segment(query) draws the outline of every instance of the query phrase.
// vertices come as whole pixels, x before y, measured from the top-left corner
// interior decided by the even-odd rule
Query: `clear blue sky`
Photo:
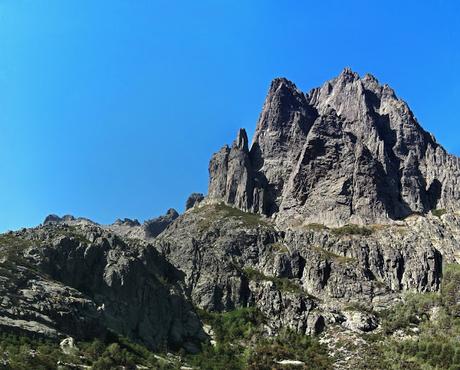
[[[119,217],[146,219],[161,214],[171,206],[181,211],[188,194],[194,191],[206,192],[208,159],[212,153],[233,140],[239,127],[246,127],[252,135],[270,80],[280,75],[292,79],[302,90],[307,90],[338,74],[345,65],[360,73],[371,72],[382,82],[388,83],[409,103],[422,125],[433,133],[449,151],[460,154],[460,131],[458,111],[460,99],[460,8],[457,1],[343,1],[243,0],[239,1],[71,0],[1,0],[0,5],[0,231],[39,224],[48,213],[83,215],[102,223],[108,223]]]

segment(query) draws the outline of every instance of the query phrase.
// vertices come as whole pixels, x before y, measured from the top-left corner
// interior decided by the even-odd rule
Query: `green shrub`
[[[327,250],[321,247],[313,247],[314,250],[318,253],[324,258],[328,260],[333,261],[340,263],[347,263],[356,262],[356,259],[355,259],[351,257],[342,256],[335,253]]]
[[[257,370],[277,368],[275,361],[286,359],[304,361],[309,369],[332,369],[332,363],[327,353],[326,347],[320,344],[316,338],[298,334],[291,331],[284,331],[279,336],[272,338],[263,337],[262,325],[266,320],[256,308],[243,308],[224,313],[212,313],[200,311],[201,319],[213,327],[217,343],[215,347],[208,344],[203,346],[201,353],[186,358],[188,363],[203,370],[219,370],[224,369],[235,370],[250,369]]]
[[[416,337],[409,331],[413,338],[400,341],[384,337],[384,341],[374,347],[380,352],[379,358],[390,366],[395,369],[409,368],[414,369],[446,369],[451,370],[460,369],[460,344],[458,340],[460,333],[459,301],[460,297],[460,266],[455,264],[445,266],[440,293],[411,294],[407,296],[404,302],[381,314],[383,333],[389,335],[400,329],[404,330],[417,326],[419,333]]]
[[[308,336],[297,334],[291,331],[285,331],[276,337],[263,339],[252,349],[248,358],[247,369],[252,370],[269,370],[277,368],[275,361],[284,360],[295,360],[304,362],[305,368],[318,370],[325,369],[332,369],[332,361],[328,355],[326,346],[320,344],[316,338]]]
[[[456,317],[460,317],[460,265],[456,264],[453,264],[445,266],[443,274],[443,280],[441,286],[441,294],[442,302],[451,315]]]
[[[429,318],[428,313],[431,308],[439,306],[440,302],[440,296],[436,293],[427,293],[423,294],[409,294],[405,297],[405,301],[392,307],[391,309],[380,313],[382,319],[382,328],[385,334],[391,334],[400,329],[406,329],[412,326],[419,324],[421,320],[425,320]]]
[[[337,228],[335,228],[331,229],[332,233],[339,236],[350,235],[356,235],[367,236],[372,235],[373,231],[371,228],[359,226],[360,225],[351,224],[350,224]]]
[[[436,210],[432,210],[431,212],[434,216],[439,218],[443,215],[447,213],[447,210],[443,209],[434,209]]]
[[[0,368],[17,369],[32,369],[37,370],[52,369],[56,369],[58,361],[71,364],[92,366],[92,368],[97,370],[106,369],[113,369],[122,366],[128,370],[136,368],[136,365],[146,366],[150,368],[156,368],[172,369],[174,365],[159,366],[151,351],[139,344],[133,342],[125,338],[114,335],[109,335],[103,340],[97,338],[90,342],[78,342],[76,345],[78,349],[74,355],[67,355],[62,352],[58,342],[47,340],[30,338],[24,335],[20,335],[4,333],[0,333]],[[1,365],[4,361],[8,364],[5,368]]]
[[[252,307],[247,308],[240,308],[232,311],[221,313],[213,313],[201,310],[199,312],[201,319],[206,323],[212,326],[217,341],[221,343],[225,343],[241,339],[248,339],[256,332],[258,328],[265,320],[265,319],[258,309]]]

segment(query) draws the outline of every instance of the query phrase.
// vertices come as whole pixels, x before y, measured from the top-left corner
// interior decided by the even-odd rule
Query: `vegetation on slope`
[[[61,350],[58,343],[50,340],[34,339],[23,336],[3,333],[0,336],[0,369],[13,369],[23,370],[30,369],[41,370],[56,369],[58,363],[69,368],[78,365],[84,365],[96,370],[123,368],[128,370],[143,367],[149,369],[178,369],[184,365],[203,370],[240,370],[287,369],[276,362],[285,359],[301,361],[305,363],[304,369],[330,369],[332,364],[324,346],[320,344],[316,338],[300,335],[287,331],[274,338],[269,338],[263,335],[264,316],[256,308],[244,308],[225,313],[211,313],[200,311],[203,320],[213,328],[215,345],[204,344],[200,353],[189,356],[182,352],[178,355],[154,354],[143,346],[118,336],[112,335],[104,339],[96,339],[91,342],[77,342],[74,350],[66,354]]]
[[[169,363],[158,358],[142,345],[134,343],[122,337],[112,336],[103,339],[96,339],[91,342],[79,342],[74,349],[67,353],[63,352],[56,341],[35,339],[20,335],[0,333],[0,369],[29,370],[29,369],[40,370],[56,369],[58,364],[66,368],[75,368],[79,365],[89,366],[95,370],[108,370],[123,366],[126,370],[135,369],[138,365],[153,369],[175,369],[176,367]]]
[[[248,280],[253,281],[259,282],[264,281],[270,281],[274,284],[276,288],[283,292],[289,292],[301,294],[303,291],[301,287],[291,279],[272,276],[268,276],[257,270],[250,268],[246,268],[242,271],[248,279]]]
[[[249,228],[267,227],[271,227],[270,221],[258,214],[247,212],[241,210],[227,205],[223,203],[219,203],[215,204],[211,204],[200,206],[193,208],[193,212],[202,217],[199,221],[199,228],[204,232],[217,222],[224,220],[232,219]]]
[[[320,344],[317,338],[297,334],[291,331],[284,331],[277,336],[270,338],[264,335],[263,331],[264,317],[256,308],[243,308],[225,313],[213,313],[201,312],[202,319],[213,328],[216,345],[207,344],[203,346],[203,350],[199,355],[189,356],[187,361],[202,370],[219,370],[223,369],[236,370],[261,370],[284,369],[289,368],[278,363],[279,361],[286,360],[300,361],[304,363],[303,369],[332,369],[332,362],[327,353],[326,347]]]
[[[411,294],[407,296],[405,302],[395,306],[390,310],[381,314],[382,318],[382,330],[380,334],[375,334],[369,338],[374,342],[364,362],[369,369],[408,369],[433,370],[437,369],[460,370],[460,265],[447,265],[445,269],[440,293]]]

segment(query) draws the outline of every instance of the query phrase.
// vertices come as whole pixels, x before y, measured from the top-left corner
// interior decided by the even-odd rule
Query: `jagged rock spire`
[[[223,200],[242,209],[273,215],[282,223],[320,222],[330,225],[340,225],[351,222],[360,223],[386,222],[392,219],[402,218],[414,212],[429,212],[433,207],[460,208],[460,167],[458,158],[449,155],[436,142],[431,135],[421,128],[407,104],[398,98],[389,85],[381,85],[374,76],[367,74],[362,78],[349,68],[345,68],[338,76],[306,94],[302,93],[295,84],[284,78],[277,78],[272,81],[255,132],[250,150],[248,150],[246,133],[241,129],[232,148],[225,147],[213,156],[210,166],[209,198]]]

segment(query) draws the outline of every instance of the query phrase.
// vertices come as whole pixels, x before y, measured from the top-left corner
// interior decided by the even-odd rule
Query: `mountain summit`
[[[460,208],[460,159],[447,153],[419,124],[407,104],[387,85],[382,85],[370,73],[362,77],[346,67],[340,75],[307,93],[300,91],[295,84],[284,78],[276,78],[272,82],[250,147],[245,130],[241,130],[232,146],[225,146],[211,158],[209,169],[210,178],[208,199],[226,202],[243,210],[275,217],[278,224],[320,223],[330,226],[339,226],[349,223],[365,224],[372,223],[387,223],[415,213],[426,213],[437,208],[456,209]]]

